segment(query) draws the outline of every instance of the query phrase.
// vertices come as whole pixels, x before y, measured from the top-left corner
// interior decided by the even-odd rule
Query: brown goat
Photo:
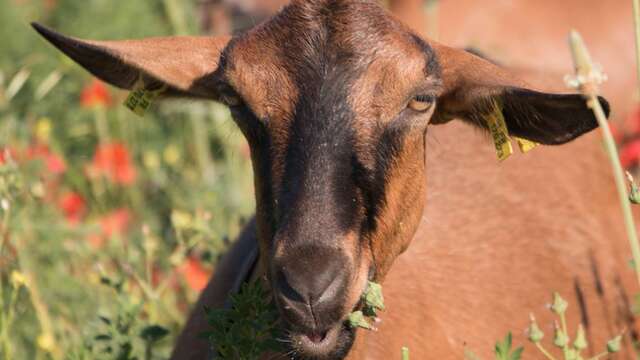
[[[401,345],[410,347],[414,359],[461,359],[465,345],[487,359],[493,342],[513,330],[521,343],[529,312],[536,312],[544,325],[551,321],[544,307],[552,291],[558,291],[571,300],[569,323],[585,323],[592,344],[598,345],[626,326],[633,337],[635,320],[628,310],[633,273],[625,268],[627,250],[611,177],[596,137],[588,135],[561,148],[541,147],[530,154],[498,163],[491,143],[475,129],[487,127],[485,119],[494,109],[488,105],[499,102],[510,134],[546,145],[562,145],[594,129],[597,124],[580,95],[540,93],[515,74],[529,78],[532,72],[508,70],[467,52],[421,38],[372,0],[296,0],[268,21],[234,38],[162,38],[113,42],[74,40],[35,24],[42,35],[92,73],[118,87],[130,89],[141,75],[150,89],[166,85],[165,95],[212,99],[227,103],[251,147],[257,202],[256,219],[225,258],[204,293],[174,352],[174,359],[206,359],[209,346],[196,335],[206,328],[202,305],[223,306],[229,292],[250,277],[263,278],[270,288],[289,337],[290,357],[305,359],[398,359]],[[356,332],[345,325],[345,316],[358,307],[368,279],[384,283],[387,306],[379,332]],[[550,25],[529,27],[531,39],[514,41],[513,49],[524,49],[547,63],[560,54],[541,51],[552,28],[562,33],[561,16]],[[445,21],[477,15],[470,0],[443,4]],[[548,6],[564,14],[576,0]],[[471,35],[494,31],[500,37],[499,21]],[[603,52],[606,36],[595,47],[596,57]],[[474,30],[456,20],[457,31]],[[538,8],[522,5],[529,16]],[[526,349],[527,358],[535,356],[535,349]],[[538,90],[543,82],[533,79]]]

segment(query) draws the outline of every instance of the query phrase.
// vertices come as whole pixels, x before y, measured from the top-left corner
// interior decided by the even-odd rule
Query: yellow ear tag
[[[513,148],[510,140],[508,131],[501,107],[494,99],[492,102],[493,111],[487,115],[485,119],[492,137],[493,137],[498,159],[502,161],[506,159],[513,154]]]
[[[526,139],[518,138],[516,136],[516,140],[521,152],[526,153],[530,151],[539,145],[538,143]]]
[[[138,116],[143,117],[155,99],[166,90],[166,85],[156,90],[147,90],[141,77],[139,79],[134,87],[134,89],[129,95],[123,104],[132,111]]]

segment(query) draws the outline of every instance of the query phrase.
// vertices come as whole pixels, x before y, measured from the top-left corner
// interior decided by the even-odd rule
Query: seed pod
[[[626,174],[628,182],[630,187],[629,200],[632,204],[636,204],[636,205],[640,204],[640,188],[636,182],[634,178],[627,170]]]
[[[631,186],[631,192],[630,190],[629,198],[630,202],[636,205],[640,204],[640,188],[634,183],[632,183]]]
[[[565,355],[565,360],[578,360],[582,358],[579,355],[577,350],[573,349],[568,349]]]
[[[556,322],[555,326],[554,342],[554,346],[555,345],[560,348],[564,348],[569,342],[569,338],[568,336]]]
[[[528,337],[530,341],[534,343],[538,343],[544,338],[544,334],[539,327],[533,314],[530,314],[530,321],[531,319],[530,325],[528,331]]]
[[[608,342],[607,343],[607,351],[610,353],[615,353],[620,351],[621,347],[621,345],[622,335],[618,335],[613,339]]]
[[[577,333],[576,338],[573,345],[576,350],[579,351],[586,349],[588,347],[588,343],[586,339],[586,335],[584,329],[584,327],[580,323]]]
[[[553,302],[551,307],[552,311],[559,315],[561,315],[565,313],[568,306],[568,302],[561,297],[559,293],[555,292],[553,296]]]

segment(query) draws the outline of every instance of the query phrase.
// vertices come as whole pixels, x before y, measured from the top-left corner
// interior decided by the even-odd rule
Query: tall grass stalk
[[[427,23],[426,26],[426,32],[429,37],[434,40],[437,40],[439,36],[439,0],[425,0],[424,7],[425,14]]]
[[[28,257],[28,251],[20,251],[26,249],[24,237],[16,237],[16,243],[18,262],[18,267],[26,280],[26,286],[29,293],[29,297],[39,323],[41,332],[37,340],[38,345],[40,349],[46,351],[53,360],[63,360],[63,354],[55,335],[52,317],[49,312],[48,305],[41,294],[39,287],[31,267],[32,262]]]
[[[612,166],[616,185],[620,202],[622,208],[626,231],[630,244],[634,261],[634,269],[640,285],[640,245],[638,241],[637,232],[634,222],[630,202],[628,198],[627,187],[624,172],[619,157],[615,142],[607,122],[606,116],[602,107],[598,99],[598,88],[604,77],[599,69],[594,66],[589,53],[579,33],[575,30],[570,33],[569,40],[576,71],[576,77],[572,85],[578,88],[582,93],[586,99],[588,107],[593,110],[602,132],[607,153]],[[639,0],[634,0],[634,4],[638,1]],[[638,18],[636,15],[636,22]]]
[[[404,347],[402,349],[401,355],[402,353],[402,360],[410,360],[410,356],[409,349],[410,348]]]
[[[636,61],[637,69],[638,85],[640,90],[640,0],[632,0],[633,4],[633,11],[634,19],[636,51]],[[639,95],[640,97],[640,92]]]

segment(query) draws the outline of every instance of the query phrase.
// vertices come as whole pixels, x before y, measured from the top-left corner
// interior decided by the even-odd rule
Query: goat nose
[[[312,251],[304,251],[311,254],[306,256],[299,256],[296,252],[277,261],[275,275],[275,285],[279,294],[287,303],[291,303],[295,306],[311,306],[331,300],[341,293],[343,289],[347,271],[343,255],[330,251],[316,250]]]

